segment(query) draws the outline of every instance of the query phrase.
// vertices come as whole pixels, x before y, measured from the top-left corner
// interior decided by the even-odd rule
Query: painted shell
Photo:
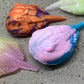
[[[62,10],[76,15],[84,15],[84,0],[59,0],[59,1],[52,4],[45,8],[45,10],[52,10],[57,8],[58,7]]]
[[[49,15],[49,13],[48,13],[44,10],[35,5],[28,5],[20,4],[16,4],[12,9],[8,15],[6,22],[6,27],[9,33],[10,33],[14,36],[23,36],[23,37],[31,35],[34,31],[42,28],[48,24],[48,23],[52,22],[65,20],[65,17],[55,16]]]
[[[84,26],[84,22],[81,22],[77,24],[70,26],[72,25],[64,25],[48,26],[47,28],[35,31],[32,35],[31,39],[30,37],[29,46],[29,50],[33,57],[38,61],[44,64],[49,65],[56,65],[61,63],[68,59],[72,54],[75,48],[75,46],[77,42],[79,36],[78,31],[82,29]]]
[[[16,42],[10,39],[4,37],[0,37],[0,76],[8,74],[17,70],[18,69],[23,69],[35,71],[38,71],[38,69],[28,63],[24,61],[24,56],[20,48]]]

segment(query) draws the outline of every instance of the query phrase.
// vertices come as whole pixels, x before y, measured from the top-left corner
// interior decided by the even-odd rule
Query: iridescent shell
[[[8,15],[6,22],[6,27],[9,33],[10,33],[14,36],[23,36],[23,37],[31,35],[34,31],[40,29],[44,27],[50,22],[60,21],[65,20],[65,17],[55,16],[49,15],[49,13],[35,5],[28,5],[20,4],[16,4],[12,9]]]

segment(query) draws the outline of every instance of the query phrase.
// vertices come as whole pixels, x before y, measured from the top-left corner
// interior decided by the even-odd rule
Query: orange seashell
[[[9,13],[6,21],[6,27],[9,33],[10,33],[14,36],[22,37],[29,36],[36,30],[40,29],[44,27],[49,23],[57,21],[61,21],[67,19],[65,17],[55,16],[49,15],[49,13],[44,10],[40,8],[36,5],[26,5],[18,3],[19,4],[15,4],[15,5]]]

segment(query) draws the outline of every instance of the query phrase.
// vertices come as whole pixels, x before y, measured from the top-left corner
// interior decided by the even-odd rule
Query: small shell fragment
[[[59,1],[52,4],[45,8],[45,10],[53,10],[57,8],[59,8],[64,11],[68,12],[75,15],[84,15],[84,0],[59,0]]]

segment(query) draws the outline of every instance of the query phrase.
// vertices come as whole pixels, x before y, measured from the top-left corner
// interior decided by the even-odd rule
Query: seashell
[[[15,5],[9,13],[6,21],[6,27],[9,33],[10,33],[14,36],[21,37],[29,36],[36,30],[40,29],[44,27],[50,23],[52,22],[65,20],[67,18],[58,16],[49,15],[49,13],[44,10],[40,8],[36,5],[26,5],[18,3],[19,4],[15,4]]]
[[[10,39],[4,37],[0,37],[0,76],[8,74],[15,71],[20,68],[23,69],[35,71],[38,71],[38,69],[24,61],[22,60],[24,60],[24,56],[17,43],[14,41]]]
[[[61,63],[67,60],[72,54],[75,48],[75,46],[77,42],[79,35],[78,31],[80,31],[83,27],[84,29],[84,22],[80,22],[80,23],[73,25],[63,25],[49,26],[43,29],[35,31],[32,35],[32,36],[29,41],[29,51],[36,60],[44,64],[49,65],[56,65]]]
[[[84,0],[61,0],[57,2],[52,4],[44,9],[47,10],[53,10],[59,7],[61,10],[71,13],[77,15],[84,15],[84,6],[83,8],[84,4]]]

